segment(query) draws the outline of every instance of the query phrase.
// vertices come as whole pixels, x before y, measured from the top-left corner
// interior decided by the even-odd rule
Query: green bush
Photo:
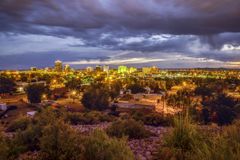
[[[126,139],[123,139],[109,138],[105,132],[97,130],[95,130],[90,136],[86,137],[83,144],[84,144],[84,159],[87,160],[134,160],[134,156],[132,152],[128,146],[126,142]]]
[[[190,159],[197,160],[239,160],[240,154],[240,123],[239,121],[234,124],[230,126],[228,126],[223,129],[223,133],[222,133],[211,138],[211,139],[207,144],[206,142],[204,147],[202,147],[196,146],[193,153],[187,158],[190,160]]]
[[[234,111],[237,112],[235,113],[239,115],[240,113],[240,103],[238,103],[238,104],[234,106]]]
[[[3,160],[8,160],[8,156],[9,148],[7,141],[7,140],[0,132],[0,159]]]
[[[142,121],[145,125],[160,126],[168,126],[172,125],[173,121],[173,118],[169,116],[167,116],[163,117],[160,113],[154,112],[148,112],[141,110],[139,111],[135,111],[131,113],[130,113],[132,118],[136,120],[137,121]]]
[[[98,131],[95,132],[89,136],[83,135],[79,133],[66,123],[65,124],[62,115],[66,115],[62,111],[58,111],[47,109],[45,109],[40,111],[34,118],[25,130],[20,130],[11,138],[5,138],[0,135],[0,159],[6,160],[10,160],[17,159],[28,152],[32,153],[37,150],[37,159],[52,160],[77,160],[81,159],[88,160],[92,159],[101,160],[122,160],[133,159],[133,155],[126,143],[126,140],[124,139],[109,138],[105,133]],[[84,114],[91,114],[87,116],[96,116],[101,120],[105,120],[105,118],[99,118],[101,113],[91,112]]]
[[[131,118],[132,118],[137,121],[141,121],[144,122],[144,118],[146,114],[149,114],[147,113],[142,110],[132,110],[130,113]]]
[[[167,159],[171,159],[184,160],[188,157],[188,155],[192,153],[196,147],[202,147],[203,145],[202,140],[203,142],[203,136],[199,133],[197,131],[196,127],[190,123],[188,118],[185,118],[181,117],[177,119],[176,118],[174,123],[175,125],[173,131],[165,137],[163,146],[159,149],[159,151],[157,155],[157,158]]]
[[[32,121],[27,117],[21,117],[17,119],[11,123],[10,124],[8,127],[6,131],[9,132],[14,132],[18,130],[25,130],[30,123]]]
[[[158,113],[150,113],[152,114],[147,114],[144,118],[144,124],[148,125],[159,126],[170,126],[172,123],[172,118],[167,116],[168,117],[164,117]]]
[[[108,122],[113,120],[112,116],[109,115],[102,112],[96,111],[89,111],[91,112],[81,113],[67,113],[65,120],[69,122],[74,125],[81,124],[96,124],[102,122]]]
[[[43,108],[34,116],[33,121],[34,124],[37,124],[42,127],[46,126],[46,125],[54,123],[56,120],[61,119],[66,115],[66,110],[63,108],[57,109],[53,109],[49,107],[47,108]]]
[[[58,120],[53,124],[47,125],[43,130],[43,134],[41,138],[40,139],[40,150],[45,159],[54,160],[77,160],[82,159],[82,153],[83,149],[81,143],[81,139],[75,130],[74,130],[69,126],[68,125],[63,123],[63,121]]]
[[[171,134],[165,136],[164,140],[164,144],[159,149],[159,151],[155,158],[156,159],[169,160],[167,159],[180,160],[239,160],[240,154],[240,122],[236,122],[236,123],[230,126],[224,127],[222,132],[216,133],[212,132],[208,133],[201,132],[204,130],[199,131],[194,124],[191,124],[187,119],[183,118],[175,121],[175,126]]]
[[[39,150],[39,139],[42,135],[42,129],[38,124],[32,125],[33,124],[29,125],[27,129],[23,131],[17,133],[13,140],[17,147],[18,146],[23,146],[20,148],[25,148],[22,150],[28,151],[32,151]]]
[[[13,140],[9,138],[5,137],[2,135],[0,135],[0,159],[3,160],[13,160],[17,159],[18,155],[24,151],[26,147],[18,145],[15,140]]]
[[[119,120],[112,123],[112,125],[107,128],[107,134],[111,136],[120,137],[128,136],[128,138],[133,139],[139,139],[149,137],[151,133],[145,129],[144,125],[141,122],[133,120],[134,119],[127,119],[125,120]]]
[[[91,124],[102,122],[107,122],[112,121],[112,117],[105,113],[97,111],[90,111],[92,112],[88,112],[84,114],[85,118],[90,121],[90,125]]]
[[[99,84],[92,84],[90,87],[85,90],[82,97],[81,102],[86,108],[94,110],[104,110],[108,108],[109,106],[109,100],[110,96],[108,90],[106,86]]]
[[[81,124],[85,124],[85,120],[86,122],[85,118],[82,113],[68,113],[66,116],[65,120],[68,122],[70,122],[70,124],[75,125]]]
[[[221,105],[216,108],[217,117],[217,121],[218,125],[228,125],[232,123],[236,116],[236,113],[233,111],[235,110],[227,106],[226,106]]]

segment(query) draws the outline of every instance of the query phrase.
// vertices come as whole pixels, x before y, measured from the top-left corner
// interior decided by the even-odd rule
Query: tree
[[[227,106],[220,105],[222,106],[218,106],[216,109],[217,117],[217,121],[218,125],[222,126],[223,125],[227,125],[232,123],[236,116],[236,114],[233,109]]]
[[[212,115],[214,115],[213,113],[216,113],[216,122],[220,125],[230,124],[235,119],[236,115],[235,110],[234,108],[237,103],[234,99],[230,97],[225,95],[226,94],[221,94],[207,104],[210,109],[212,113]]]
[[[104,85],[100,84],[94,84],[87,89],[86,89],[84,93],[81,101],[84,106],[89,109],[103,110],[107,108],[109,105],[109,99],[110,97],[107,89]]]
[[[46,91],[46,87],[44,85],[40,84],[31,84],[27,86],[26,91],[28,99],[30,103],[40,103],[42,98],[43,93]]]
[[[207,95],[208,97],[211,96],[212,96],[213,90],[211,90],[211,89],[204,86],[198,86],[200,87],[196,87],[195,92],[196,95],[202,96],[203,101]]]
[[[142,87],[139,83],[135,83],[130,85],[126,88],[130,89],[133,94],[140,93],[142,93],[146,91],[143,86]]]
[[[116,81],[111,84],[110,95],[112,99],[113,100],[119,96],[121,88],[122,88],[122,85],[120,81]]]
[[[233,108],[237,103],[233,98],[228,96],[224,94],[220,94],[220,96],[219,94],[215,100],[214,99],[214,104],[217,105],[223,105],[227,106],[231,108]]]
[[[208,124],[210,121],[210,117],[209,110],[207,108],[203,108],[201,111],[201,120],[205,123],[203,124]]]
[[[75,90],[80,90],[81,88],[82,83],[80,79],[74,78],[68,78],[66,81],[65,86],[70,89],[74,90],[77,89]]]
[[[1,76],[0,79],[0,94],[3,93],[11,93],[15,91],[16,91],[16,85],[13,79],[5,77],[6,76]]]

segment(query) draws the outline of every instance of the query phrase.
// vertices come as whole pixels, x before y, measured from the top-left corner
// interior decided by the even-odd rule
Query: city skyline
[[[36,0],[26,0],[22,1],[12,0],[2,0],[0,3],[0,15],[1,19],[0,30],[0,70],[9,69],[28,69],[33,66],[41,68],[53,66],[54,61],[58,59],[74,68],[84,68],[88,66],[103,65],[108,65],[111,67],[122,65],[139,67],[150,66],[156,66],[162,68],[240,68],[240,2],[233,0],[224,0],[220,2],[216,0],[201,2],[197,0],[185,1],[187,0],[173,0],[169,1],[159,0],[152,0],[148,1],[140,0],[124,0],[120,1],[100,0],[74,0],[70,2],[66,0],[57,1],[53,0],[38,1]]]

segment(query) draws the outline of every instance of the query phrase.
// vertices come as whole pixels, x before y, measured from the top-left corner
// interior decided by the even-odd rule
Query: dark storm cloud
[[[130,51],[131,55],[124,55],[132,58],[134,50],[140,56],[148,56],[153,54],[157,59],[157,54],[165,55],[179,53],[189,56],[203,58],[210,58],[223,61],[234,61],[239,60],[239,51],[230,51],[222,50],[223,46],[228,44],[237,48],[240,44],[240,0],[210,0],[206,1],[194,0],[70,0],[0,0],[0,32],[3,34],[24,34],[26,35],[31,34],[46,35],[63,38],[69,36],[79,39],[84,43],[78,44],[70,44],[69,47],[94,47],[112,50]]]
[[[240,26],[240,1],[236,0],[212,0],[208,1],[190,0],[171,0],[167,1],[163,0],[151,0],[147,1],[143,0],[118,0],[114,1],[106,0],[72,0],[71,2],[67,0],[44,0],[40,1],[36,0],[1,0],[0,5],[0,11],[3,23],[1,23],[1,29],[5,31],[9,28],[9,31],[14,31],[19,32],[24,31],[25,26],[30,30],[34,28],[34,25],[53,26],[70,28],[74,31],[80,31],[92,29],[109,29],[113,30],[118,29],[125,28],[129,30],[134,30],[158,32],[172,34],[209,34],[225,32],[239,32]]]

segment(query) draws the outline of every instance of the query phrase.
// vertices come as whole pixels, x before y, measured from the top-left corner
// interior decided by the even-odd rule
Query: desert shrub
[[[198,129],[187,120],[183,119],[179,119],[175,121],[175,126],[171,134],[165,136],[164,140],[164,144],[159,149],[159,151],[155,159],[161,159],[166,160],[170,159],[179,160],[225,160],[239,160],[240,154],[240,123],[239,121],[229,126],[223,127],[223,131],[218,133],[206,133],[198,131]]]
[[[21,125],[12,125],[15,126],[19,126],[17,127],[11,127],[18,131],[16,133],[14,136],[10,141],[9,139],[8,145],[10,149],[8,152],[8,158],[11,159],[15,159],[21,154],[30,151],[35,151],[40,149],[39,144],[40,137],[42,137],[42,133],[45,127],[54,123],[60,118],[59,113],[49,109],[44,109],[37,113],[36,115],[33,119],[29,119],[26,117],[21,117],[20,123]],[[19,119],[18,119],[16,124],[19,124]],[[24,122],[24,125],[21,124]]]
[[[11,123],[9,125],[6,131],[9,132],[14,132],[18,130],[25,130],[30,123],[32,121],[27,117],[21,117],[17,119]]]
[[[107,128],[107,134],[111,136],[114,136],[119,138],[121,137],[128,136],[128,138],[133,139],[138,139],[145,138],[149,136],[150,136],[150,132],[146,130],[142,122],[133,120],[134,119],[127,119],[123,120],[119,120],[112,123],[112,125]]]
[[[174,159],[183,160],[187,158],[189,154],[191,154],[195,148],[196,147],[202,147],[203,145],[202,141],[203,139],[202,135],[198,133],[196,127],[189,122],[188,118],[185,118],[181,117],[177,119],[175,119],[174,125],[175,125],[173,130],[170,134],[165,137],[163,146],[159,149],[159,151],[157,155],[157,158],[168,159]]]
[[[65,118],[65,121],[70,122],[70,124],[74,125],[83,124],[85,123],[85,118],[82,113],[68,113]]]
[[[207,108],[203,108],[201,111],[200,117],[201,121],[205,124],[208,124],[210,121],[210,113],[208,109]]]
[[[228,126],[223,129],[223,133],[222,133],[211,138],[211,140],[207,143],[205,143],[204,147],[198,147],[197,145],[195,149],[194,147],[194,152],[187,158],[190,160],[235,160],[239,160],[240,154],[240,122],[236,122],[236,123],[230,126]]]
[[[168,117],[164,117],[158,113],[150,113],[152,114],[147,114],[144,118],[144,124],[148,125],[159,126],[170,126],[172,123],[172,118],[167,116]]]
[[[48,110],[43,110],[39,113],[35,117],[25,130],[20,130],[11,138],[6,139],[0,135],[0,159],[7,160],[19,159],[19,156],[24,154],[37,152],[38,154],[34,157],[38,159],[51,160],[74,160],[83,159],[88,160],[92,159],[101,160],[122,160],[133,159],[133,155],[126,143],[126,140],[124,139],[109,138],[106,134],[100,131],[95,131],[92,135],[88,136],[79,134],[79,133],[66,123],[65,124],[63,120],[60,115],[63,113],[46,109]],[[92,114],[93,115],[97,115],[100,113],[96,113]]]
[[[102,131],[96,130],[92,133],[92,134],[84,139],[84,159],[87,160],[133,160],[134,158],[132,151],[131,151],[126,142],[126,139],[120,139],[112,138],[108,137],[106,133]]]
[[[225,144],[223,148],[225,151],[219,152],[226,156],[230,158],[228,159],[236,159],[240,157],[240,121],[237,121],[232,125],[225,128],[220,140],[217,142],[221,145],[222,142],[225,142]],[[227,154],[224,154],[225,153]]]
[[[238,104],[234,106],[234,111],[238,114],[240,114],[240,103],[238,103]]]
[[[8,158],[9,147],[7,141],[7,140],[0,132],[0,159],[3,160],[7,160]]]
[[[109,115],[102,112],[94,111],[89,111],[91,112],[81,113],[68,113],[65,120],[70,122],[70,123],[74,125],[81,124],[96,124],[102,122],[107,122],[112,121],[113,117]]]
[[[22,151],[32,151],[39,150],[39,138],[41,137],[42,133],[42,129],[38,124],[32,125],[33,124],[29,125],[27,129],[23,131],[17,133],[13,140],[16,146],[20,146],[21,149],[22,147]]]
[[[132,111],[134,112],[130,113],[131,117],[137,121],[142,121],[145,125],[160,126],[168,126],[172,125],[173,121],[173,118],[170,116],[165,116],[165,117],[160,114],[156,112],[147,112],[143,110],[139,110],[141,111]]]
[[[109,115],[105,113],[97,111],[93,111],[85,113],[85,115],[86,119],[90,119],[91,121],[96,123],[99,122],[108,122],[112,120],[112,117]]]
[[[52,124],[46,126],[43,130],[43,134],[41,138],[40,139],[40,150],[42,154],[43,152],[44,158],[44,159],[53,160],[77,160],[82,158],[82,150],[81,139],[75,130],[74,130],[69,126],[67,124],[63,123],[64,122],[60,120]]]
[[[57,109],[53,109],[49,107],[49,108],[42,109],[35,115],[33,119],[33,123],[36,124],[41,125],[39,126],[43,127],[49,124],[53,123],[57,120],[63,118],[66,114],[66,110],[63,108]]]
[[[109,115],[116,116],[118,117],[120,113],[121,112],[117,111],[118,105],[117,104],[113,104],[110,109],[111,111],[110,110]],[[114,103],[115,103],[115,102],[114,101]]]
[[[4,136],[0,133],[0,159],[3,160],[13,160],[17,159],[18,155],[23,152],[24,147],[23,149],[22,147],[24,146],[20,146],[17,144],[10,138],[8,138]]]
[[[141,121],[144,122],[144,118],[147,113],[142,110],[138,111],[140,110],[136,111],[138,110],[132,110],[130,113],[131,118],[132,118],[137,121]]]
[[[221,106],[223,105],[216,107],[217,119],[218,126],[219,125],[224,125],[231,124],[235,118],[236,117],[236,113],[233,111],[235,110],[227,106]]]

